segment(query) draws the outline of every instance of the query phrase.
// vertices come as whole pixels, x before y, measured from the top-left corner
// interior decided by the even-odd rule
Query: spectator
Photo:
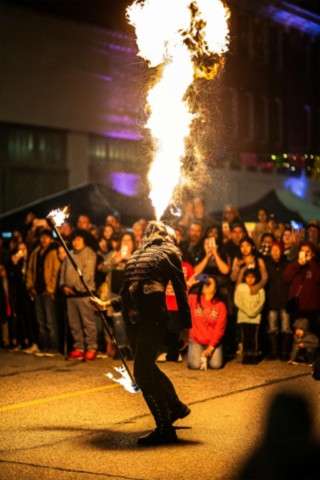
[[[269,232],[268,219],[268,213],[266,209],[262,208],[258,210],[258,221],[252,233],[252,237],[255,243],[257,248],[259,249],[262,235]]]
[[[320,266],[316,259],[316,252],[314,244],[307,242],[303,242],[300,246],[298,256],[298,260],[287,265],[284,274],[284,278],[289,286],[289,299],[288,306],[292,312],[293,318],[307,318],[310,323],[310,328],[312,332],[317,334],[320,339],[319,309],[320,311]]]
[[[218,283],[219,287],[226,286],[228,282],[228,275],[230,272],[230,259],[226,256],[217,235],[210,237],[207,236],[204,240],[204,250],[205,254],[201,260],[194,268],[195,274],[197,275],[203,273],[208,274],[215,277]]]
[[[291,228],[292,227],[286,227],[282,235],[281,240],[281,241],[283,245],[283,253],[287,260],[290,262],[296,259],[297,257],[299,248],[297,244],[295,235]]]
[[[188,230],[194,218],[194,206],[193,202],[190,198],[189,200],[185,201],[182,208],[182,216],[180,220],[179,221],[179,226],[180,226]]]
[[[217,283],[214,277],[208,276],[199,284],[197,294],[193,294],[189,295],[189,303],[191,312],[192,322],[188,351],[188,367],[192,369],[205,369],[207,364],[210,368],[217,369],[222,367],[223,363],[223,356],[222,339],[225,331],[227,319],[227,311],[224,303],[218,298],[217,291]]]
[[[91,219],[90,219],[89,215],[85,214],[80,214],[77,219],[76,226],[76,227],[78,230],[82,230],[90,232],[90,230],[92,227]]]
[[[32,252],[34,248],[38,247],[40,233],[44,229],[49,230],[49,226],[47,220],[45,219],[34,218],[31,226],[28,230],[25,237],[25,241],[27,245],[28,252]]]
[[[181,243],[180,247],[182,251],[183,255],[183,259],[189,263],[193,266],[197,264],[204,255],[203,243],[202,242],[203,229],[201,224],[196,222],[192,222],[188,230],[187,239]]]
[[[271,250],[272,246],[275,241],[275,238],[273,234],[269,233],[264,233],[261,237],[259,252],[261,256],[262,257],[266,259],[266,258],[270,257]]]
[[[230,258],[231,266],[235,258],[241,256],[240,247],[240,242],[248,235],[242,223],[233,223],[230,228],[230,240],[225,243],[224,248],[225,254]]]
[[[91,361],[96,358],[97,348],[97,329],[95,319],[95,311],[89,299],[90,295],[86,290],[81,281],[77,272],[72,265],[68,257],[62,263],[60,278],[60,286],[67,299],[67,311],[69,324],[73,341],[73,349],[69,355],[69,359],[86,360]],[[72,254],[75,261],[78,267],[81,271],[85,282],[91,291],[95,291],[95,278],[96,254],[88,245],[88,237],[86,231],[76,230],[73,235],[72,245],[73,249]]]
[[[113,236],[115,232],[113,226],[109,224],[106,224],[102,229],[102,237],[106,239],[108,243],[109,241],[110,243],[112,236]]]
[[[294,329],[294,338],[292,351],[290,357],[289,363],[296,364],[300,362],[304,362],[310,364],[314,362],[317,349],[319,346],[319,340],[317,336],[309,331],[309,324],[308,319],[297,319],[293,325]]]
[[[105,282],[101,285],[100,296],[103,300],[107,300],[120,293],[122,287],[124,276],[124,270],[127,262],[136,248],[134,236],[131,232],[124,232],[121,237],[119,248],[111,251],[107,256],[103,263],[99,267],[100,271],[105,273]],[[111,316],[111,321],[113,325],[114,333],[118,341],[119,345],[123,350],[123,353],[130,357],[129,344],[124,323],[122,316],[118,314]],[[105,331],[104,332],[107,355],[112,356],[116,354],[113,344]]]
[[[227,205],[224,207],[223,214],[223,222],[227,222],[229,224],[230,228],[232,224],[237,223],[241,223],[240,219],[240,215],[239,212],[236,207],[235,207],[231,205]]]
[[[256,250],[255,244],[251,238],[244,238],[240,243],[240,257],[236,257],[233,262],[232,268],[231,279],[238,284],[242,282],[244,274],[248,269],[256,271],[256,279],[255,286],[256,287],[252,288],[253,293],[257,293],[258,290],[266,285],[268,278],[267,272],[264,260],[257,255]]]
[[[113,228],[115,233],[120,234],[121,234],[122,228],[122,227],[119,215],[115,213],[107,216],[105,221],[105,225],[110,224]]]
[[[201,224],[204,232],[205,231],[209,228],[208,227],[212,224],[212,220],[208,215],[207,216],[205,203],[203,198],[199,197],[195,197],[193,200],[193,221]]]
[[[137,248],[139,248],[142,246],[142,242],[144,231],[143,225],[138,221],[133,224],[132,229],[135,240],[135,245],[136,243]]]
[[[162,353],[157,357],[157,362],[163,362],[167,361],[182,362],[181,348],[183,347],[180,340],[180,334],[183,329],[180,324],[180,321],[177,302],[172,283],[169,282],[166,289],[166,303],[168,315],[167,331],[165,337],[165,344]],[[194,271],[192,266],[188,262],[182,261],[182,269],[187,286],[189,280],[193,277]]]
[[[71,223],[67,221],[66,220],[60,228],[59,226],[59,231],[62,237],[65,241],[67,243],[68,247],[71,246],[71,242],[73,230]]]
[[[38,356],[52,356],[57,355],[59,346],[58,332],[58,328],[55,307],[55,295],[57,287],[57,282],[60,264],[57,254],[57,245],[53,240],[51,230],[43,229],[40,234],[40,245],[34,249],[31,254],[27,270],[26,281],[26,285],[30,296],[35,302],[36,318],[38,326],[38,336],[40,351],[34,353]]]
[[[269,354],[269,359],[274,359],[278,358],[279,335],[281,332],[281,344],[280,359],[287,360],[289,355],[292,335],[290,323],[290,316],[286,309],[288,298],[288,285],[285,283],[283,275],[288,262],[283,254],[281,243],[275,243],[272,245],[270,258],[268,258],[266,264],[268,275],[268,281],[266,294],[267,300],[266,304],[267,306],[268,330],[269,342],[270,347]]]
[[[306,230],[306,241],[308,241],[314,245],[316,250],[316,254],[318,261],[320,258],[320,228],[317,222],[316,221],[312,221],[307,225]]]
[[[9,288],[7,274],[4,264],[0,264],[0,325],[1,329],[0,330],[1,342],[0,346],[4,348],[10,348],[9,323],[12,313],[11,305],[10,303]]]
[[[256,270],[252,269],[248,269],[244,274],[243,281],[237,285],[235,292],[235,303],[238,308],[238,323],[241,329],[242,351],[242,363],[247,364],[254,364],[258,362],[259,358],[259,346],[258,342],[259,334],[259,326],[261,322],[261,314],[265,300],[265,292],[263,288],[261,288],[255,293],[253,293],[254,289],[258,282]]]
[[[36,344],[37,340],[36,329],[34,322],[34,317],[32,309],[32,304],[26,286],[26,279],[28,256],[27,246],[24,242],[20,242],[14,252],[12,252],[8,266],[8,272],[10,292],[10,296],[13,314],[11,324],[11,335],[13,348],[17,351],[22,348],[32,350],[28,353],[34,353],[37,351]]]

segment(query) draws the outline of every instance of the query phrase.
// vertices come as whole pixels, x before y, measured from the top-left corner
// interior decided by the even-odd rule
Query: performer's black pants
[[[156,359],[160,349],[163,344],[167,328],[167,313],[165,305],[165,299],[163,294],[155,293],[157,294],[144,295],[139,300],[139,322],[136,326],[136,346],[134,368],[134,374],[136,381],[143,393],[145,400],[155,419],[158,428],[164,428],[171,425],[171,413],[178,409],[181,403],[178,398],[173,385],[169,379],[158,367],[156,363]]]

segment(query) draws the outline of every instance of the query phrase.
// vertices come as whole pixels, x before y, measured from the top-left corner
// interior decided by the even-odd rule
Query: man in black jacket
[[[179,400],[173,385],[169,379],[157,366],[156,359],[164,339],[166,330],[167,316],[165,297],[166,285],[171,281],[176,295],[181,323],[186,331],[191,327],[191,317],[186,292],[186,287],[181,264],[181,255],[175,244],[174,231],[162,223],[153,221],[148,224],[144,237],[143,246],[134,252],[127,263],[121,297],[124,317],[128,323],[134,323],[136,342],[134,365],[134,375],[137,383],[141,389],[145,400],[156,422],[156,429],[144,437],[139,438],[138,443],[145,446],[173,443],[177,441],[176,431],[172,424],[180,418],[184,418],[190,413],[190,409]]]

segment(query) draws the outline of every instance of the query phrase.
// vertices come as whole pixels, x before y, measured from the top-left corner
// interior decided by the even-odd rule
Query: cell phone
[[[305,251],[300,251],[298,257],[299,255],[299,260],[303,261],[304,263],[306,260],[306,256]]]
[[[7,231],[3,231],[5,232],[1,232],[1,237],[4,239],[9,239],[13,238],[13,232]]]
[[[207,274],[199,274],[195,277],[197,281],[205,283],[205,281],[206,283],[209,277]]]
[[[121,247],[121,251],[119,252],[121,252],[121,256],[125,257],[126,255],[127,257],[128,251],[128,246],[125,245]]]
[[[210,249],[216,249],[216,241],[214,237],[210,237],[208,240],[208,245]]]

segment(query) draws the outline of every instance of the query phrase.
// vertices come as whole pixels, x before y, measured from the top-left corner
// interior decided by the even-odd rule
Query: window
[[[0,124],[0,145],[1,161],[11,163],[43,166],[64,166],[66,155],[66,137],[64,132],[41,128],[33,127],[28,127],[16,125]]]

